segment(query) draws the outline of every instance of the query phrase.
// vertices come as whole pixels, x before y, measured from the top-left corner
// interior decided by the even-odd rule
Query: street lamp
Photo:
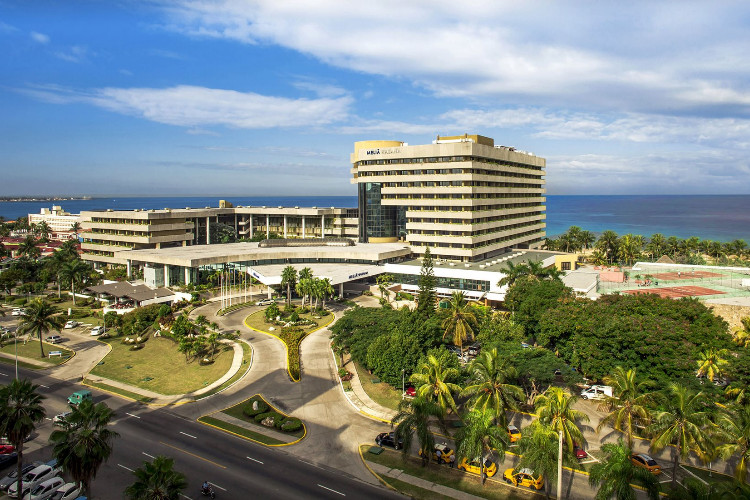
[[[15,379],[18,380],[18,365],[17,344],[17,328],[14,332],[14,337],[15,357]]]
[[[405,369],[402,368],[402,400],[404,399],[405,395]]]

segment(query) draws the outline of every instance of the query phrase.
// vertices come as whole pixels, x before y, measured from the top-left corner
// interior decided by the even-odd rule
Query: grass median
[[[210,416],[203,416],[198,419],[198,422],[206,424],[252,440],[264,444],[273,446],[276,445],[283,445],[285,442],[253,431],[221,420]]]
[[[19,340],[17,343],[18,356],[28,358],[38,363],[43,366],[53,366],[58,365],[64,362],[74,354],[74,351],[57,345],[44,342],[45,358],[40,358],[40,348],[38,339],[32,339],[27,342]],[[10,342],[5,344],[0,350],[0,352],[8,356],[15,356],[16,352],[16,346],[14,342]],[[49,352],[59,351],[62,355],[49,357]]]
[[[103,383],[86,380],[84,380],[84,384],[93,387],[101,389],[105,391],[113,393],[141,402],[146,403],[151,402],[154,398],[149,397],[130,391],[116,387]]]

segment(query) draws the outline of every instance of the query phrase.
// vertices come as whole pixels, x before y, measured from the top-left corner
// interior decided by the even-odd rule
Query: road
[[[264,498],[404,498],[381,487],[369,484],[342,472],[295,457],[282,448],[268,448],[215,430],[163,408],[152,408],[136,403],[130,403],[93,389],[95,402],[104,402],[117,413],[113,428],[121,436],[115,441],[113,454],[99,472],[93,486],[95,497],[105,499],[121,499],[124,488],[135,480],[131,471],[160,454],[175,458],[175,468],[187,476],[189,485],[185,493],[186,498],[198,498],[200,486],[205,479],[215,484],[218,498],[241,498],[249,496]],[[29,378],[40,385],[48,418],[40,427],[33,440],[27,444],[29,460],[41,460],[50,458],[50,447],[45,445],[53,427],[51,419],[55,414],[66,410],[65,398],[81,386],[51,378],[39,372],[19,368],[19,376]],[[0,384],[13,379],[15,367],[0,363]]]

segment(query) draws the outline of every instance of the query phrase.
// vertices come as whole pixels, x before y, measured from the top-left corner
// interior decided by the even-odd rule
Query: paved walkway
[[[446,486],[438,484],[407,474],[399,469],[392,469],[383,465],[368,461],[368,465],[378,474],[400,480],[410,484],[432,492],[452,498],[462,500],[480,500],[483,498],[450,488]]]
[[[349,369],[353,376],[351,383],[352,390],[344,392],[344,396],[348,399],[349,403],[357,409],[361,413],[369,417],[373,417],[377,420],[390,422],[397,413],[396,411],[385,407],[373,401],[365,391],[362,385],[357,371],[353,365],[349,365]],[[348,354],[344,359],[346,365],[351,360]]]

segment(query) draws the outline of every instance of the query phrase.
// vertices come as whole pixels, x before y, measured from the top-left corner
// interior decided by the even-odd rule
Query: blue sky
[[[240,195],[352,195],[349,159],[355,140],[390,139],[416,144],[430,143],[436,135],[478,133],[546,158],[549,194],[750,194],[750,6],[747,2],[477,1],[241,1],[237,0],[133,1],[0,1],[0,196],[45,194]]]

